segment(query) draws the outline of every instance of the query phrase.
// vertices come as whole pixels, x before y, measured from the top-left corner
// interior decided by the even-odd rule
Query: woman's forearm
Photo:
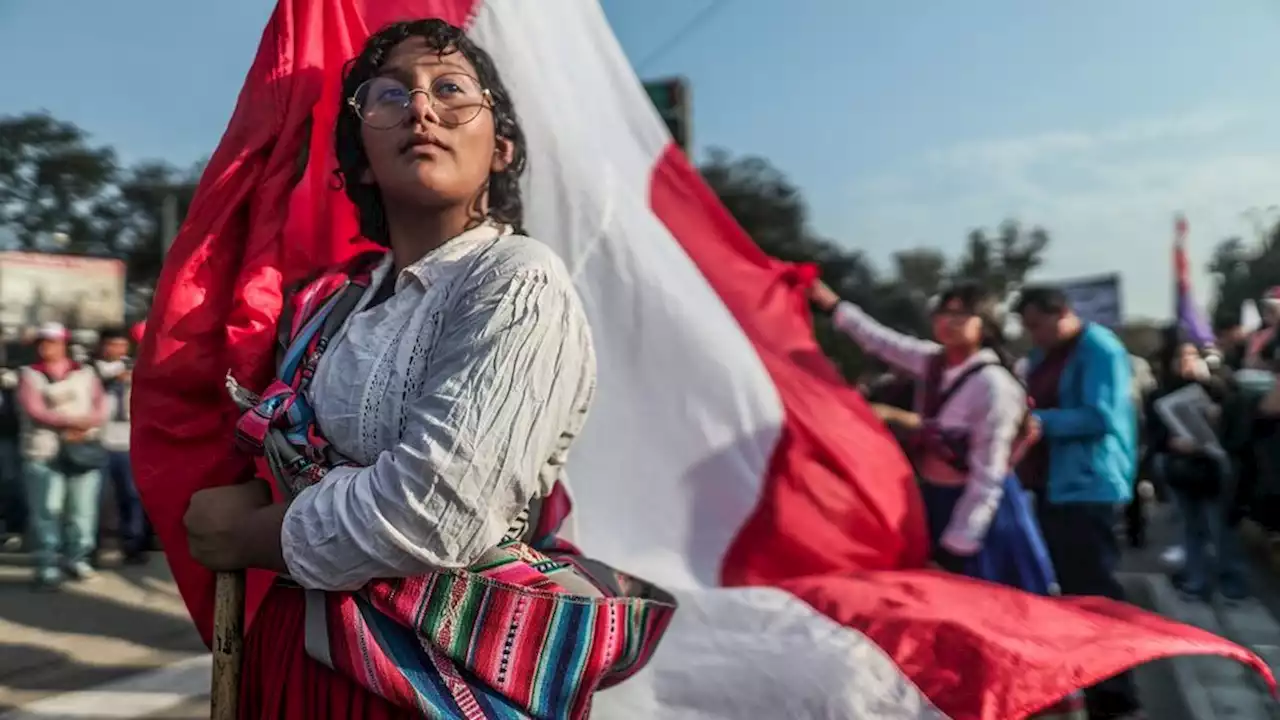
[[[893,424],[905,429],[914,430],[919,429],[922,424],[921,417],[917,413],[880,403],[871,403],[872,410],[886,423]]]
[[[854,341],[866,352],[918,378],[926,373],[930,358],[941,348],[936,343],[906,335],[881,324],[858,306],[846,301],[837,306],[832,315],[833,327]]]
[[[245,567],[273,571],[287,575],[288,570],[283,554],[281,535],[284,518],[288,508],[287,503],[276,503],[255,511],[247,518],[243,540],[243,553]]]

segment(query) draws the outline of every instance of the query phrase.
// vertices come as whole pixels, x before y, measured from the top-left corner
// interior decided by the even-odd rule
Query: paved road
[[[208,656],[190,624],[169,573],[158,555],[151,566],[107,571],[92,582],[69,587],[66,592],[49,595],[30,593],[27,583],[29,572],[21,555],[0,555],[0,720],[46,720],[50,718],[135,717],[181,720],[208,718]],[[1163,513],[1154,519],[1152,543],[1148,550],[1128,552],[1124,562],[1125,580],[1134,602],[1217,632],[1253,646],[1261,655],[1280,664],[1280,627],[1274,619],[1280,610],[1280,577],[1259,562],[1254,569],[1261,602],[1231,609],[1181,603],[1165,582],[1158,554],[1173,538],[1177,529]],[[1151,718],[1162,720],[1276,720],[1258,684],[1232,662],[1215,658],[1161,661],[1139,669],[1138,681]]]
[[[1251,554],[1250,580],[1259,597],[1239,604],[1185,602],[1174,590],[1167,577],[1169,568],[1159,559],[1163,551],[1178,540],[1179,529],[1171,508],[1165,507],[1152,512],[1150,544],[1144,549],[1127,551],[1122,563],[1123,579],[1130,601],[1145,608],[1223,636],[1254,650],[1274,668],[1280,668],[1280,659],[1274,646],[1280,645],[1280,627],[1273,609],[1280,609],[1280,579],[1261,558]],[[1150,718],[1187,718],[1191,720],[1280,720],[1280,714],[1256,675],[1232,661],[1217,657],[1166,659],[1137,669],[1139,690]]]
[[[190,622],[167,569],[158,555],[151,566],[102,573],[99,577],[56,594],[32,594],[28,584],[30,572],[22,555],[0,555],[0,713],[54,696],[119,681],[187,659],[204,655],[204,648]]]

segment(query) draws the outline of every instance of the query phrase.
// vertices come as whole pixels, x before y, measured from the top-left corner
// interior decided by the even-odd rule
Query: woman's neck
[[[73,362],[69,356],[65,356],[57,359],[42,359],[40,363],[50,376],[60,379],[72,368]]]
[[[945,365],[950,368],[960,365],[968,360],[980,350],[980,348],[956,347],[944,347],[944,355]]]
[[[396,273],[413,264],[476,224],[475,218],[469,205],[442,210],[430,209],[417,210],[402,208],[393,209],[388,207],[386,213],[390,246]]]

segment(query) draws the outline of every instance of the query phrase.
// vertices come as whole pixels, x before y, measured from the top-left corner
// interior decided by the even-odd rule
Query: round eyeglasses
[[[424,95],[443,126],[453,128],[470,122],[477,117],[490,98],[490,91],[481,87],[477,79],[462,73],[450,73],[435,78],[429,88],[409,88],[398,80],[387,77],[376,77],[361,84],[347,102],[366,125],[376,129],[390,129],[404,124],[410,119],[412,98],[416,94]]]

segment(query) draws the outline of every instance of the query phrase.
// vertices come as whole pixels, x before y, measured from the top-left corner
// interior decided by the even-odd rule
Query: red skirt
[[[243,720],[388,720],[421,717],[414,712],[394,706],[357,683],[306,655],[304,631],[305,604],[304,593],[300,588],[277,585],[272,588],[257,614],[245,643],[238,719]]]

